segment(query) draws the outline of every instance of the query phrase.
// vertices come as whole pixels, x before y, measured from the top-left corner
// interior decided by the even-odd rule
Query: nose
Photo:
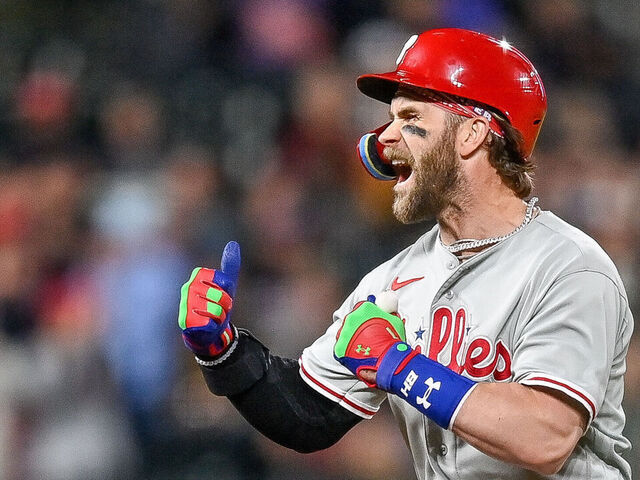
[[[385,146],[391,146],[399,143],[402,138],[400,128],[400,121],[396,121],[394,120],[387,124],[383,131],[378,135],[378,141]]]

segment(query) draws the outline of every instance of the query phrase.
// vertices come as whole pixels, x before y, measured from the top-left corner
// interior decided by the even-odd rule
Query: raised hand
[[[241,262],[240,248],[237,242],[232,241],[226,245],[222,255],[221,268],[216,270],[199,267],[194,269],[189,279],[182,287],[178,321],[186,347],[200,357],[216,357],[223,354],[234,342],[234,329],[230,323],[233,302],[232,298],[235,294]]]

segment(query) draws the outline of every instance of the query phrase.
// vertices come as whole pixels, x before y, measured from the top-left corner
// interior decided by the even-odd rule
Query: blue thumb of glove
[[[237,285],[241,263],[240,245],[234,241],[228,242],[223,251],[221,260],[220,269],[215,270],[213,281],[223,289],[233,298],[235,294]]]

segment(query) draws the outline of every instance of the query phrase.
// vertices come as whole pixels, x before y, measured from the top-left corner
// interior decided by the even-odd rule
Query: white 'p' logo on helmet
[[[402,61],[407,52],[416,42],[418,38],[418,34],[413,34],[407,41],[404,45],[396,61],[396,65],[399,65]]]

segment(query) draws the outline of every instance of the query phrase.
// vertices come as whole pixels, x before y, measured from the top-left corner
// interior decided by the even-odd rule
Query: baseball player
[[[298,361],[276,357],[246,330],[238,329],[230,322],[240,263],[239,245],[232,241],[224,250],[220,270],[197,268],[182,289],[179,322],[186,346],[194,352],[211,392],[226,396],[254,427],[280,444],[306,453],[332,445],[359,421],[373,416],[386,398],[410,447],[418,479],[630,479],[630,467],[621,455],[631,447],[622,433],[625,417],[621,406],[626,353],[633,326],[626,293],[615,266],[593,239],[537,205],[531,197],[531,155],[546,112],[546,95],[541,79],[528,59],[505,41],[462,29],[439,29],[412,36],[399,54],[395,72],[360,76],[356,85],[364,94],[390,104],[390,122],[362,138],[358,149],[365,167],[376,178],[395,181],[393,211],[400,222],[415,222],[434,217],[438,223],[410,246],[366,275],[337,311],[326,333],[305,350]]]

